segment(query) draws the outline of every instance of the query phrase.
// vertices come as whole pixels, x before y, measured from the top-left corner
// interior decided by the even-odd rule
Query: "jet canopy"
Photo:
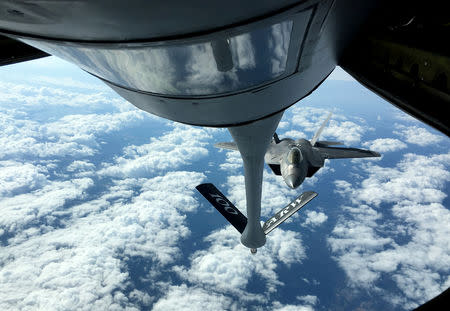
[[[298,164],[302,161],[302,157],[303,158],[300,150],[296,147],[292,147],[287,156],[287,161],[288,159],[289,164]]]

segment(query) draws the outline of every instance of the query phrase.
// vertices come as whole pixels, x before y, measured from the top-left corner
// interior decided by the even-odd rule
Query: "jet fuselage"
[[[280,172],[285,182],[290,188],[294,189],[301,185],[309,173],[307,172],[316,171],[323,166],[324,161],[318,152],[314,149],[309,141],[305,139],[294,140],[289,138],[286,138],[277,143],[273,139],[271,142],[265,156],[266,163],[270,163],[274,158],[279,158]]]

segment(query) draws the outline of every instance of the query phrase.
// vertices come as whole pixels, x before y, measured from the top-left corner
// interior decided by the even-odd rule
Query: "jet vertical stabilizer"
[[[332,113],[330,112],[327,118],[322,124],[318,131],[316,132],[314,136],[311,140],[311,145],[314,146],[324,129],[326,125],[330,119],[332,115]]]

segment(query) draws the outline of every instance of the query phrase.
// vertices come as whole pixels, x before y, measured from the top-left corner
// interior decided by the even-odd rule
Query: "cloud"
[[[44,82],[40,85],[18,84],[7,82],[0,82],[0,143],[3,147],[0,151],[0,159],[13,159],[20,160],[38,157],[42,158],[72,156],[82,157],[94,155],[100,148],[98,141],[102,135],[109,134],[131,126],[135,126],[145,120],[152,119],[157,122],[156,117],[152,117],[148,114],[135,108],[118,97],[111,91],[102,92],[89,90],[83,87],[76,90],[57,87],[49,87]]]
[[[327,221],[328,217],[327,215],[326,215],[322,212],[311,211],[307,211],[306,214],[307,217],[302,225],[304,226],[308,226],[315,227],[320,225]]]
[[[317,296],[311,295],[307,295],[303,296],[297,296],[296,299],[309,304],[314,306],[315,305],[317,304],[318,300]]]
[[[400,121],[408,122],[412,123],[421,124],[421,121],[420,121],[407,113],[394,107],[391,107],[391,111],[390,112],[393,116],[396,119]]]
[[[334,113],[318,140],[327,140],[325,139],[333,138],[343,142],[348,145],[359,143],[364,133],[371,129],[370,127],[357,124],[365,121],[361,119],[355,119],[356,123],[350,120],[346,117],[338,113]],[[294,128],[291,130],[296,130],[295,127],[299,127],[303,131],[314,133],[318,130],[330,111],[325,109],[301,106],[292,108],[292,115],[291,123]],[[313,134],[311,134],[311,139]]]
[[[308,305],[294,305],[290,304],[284,305],[278,302],[274,302],[271,310],[278,311],[313,311],[314,309],[312,306]]]
[[[330,120],[330,124],[324,129],[323,136],[326,137],[333,137],[340,141],[344,142],[344,144],[349,145],[355,144],[360,142],[362,136],[367,130],[366,128],[351,121],[340,121]]]
[[[290,112],[290,114],[285,112],[285,118],[290,122],[292,127],[297,127],[307,132],[311,132],[313,133],[317,131],[320,127],[320,126],[326,118],[330,111],[325,109],[305,106],[298,107],[294,106]],[[288,117],[292,115],[292,117]]]
[[[384,167],[368,164],[363,166],[369,174],[368,178],[361,182],[361,188],[357,189],[351,188],[347,189],[352,202],[359,202],[363,201],[378,206],[383,202],[394,203],[404,201],[408,201],[420,203],[442,202],[446,195],[441,189],[444,182],[450,178],[450,173],[444,169],[450,160],[448,154],[425,156],[410,154],[406,154],[395,168]],[[338,181],[336,190],[340,193],[345,189],[345,185],[341,189],[341,185]]]
[[[102,91],[97,90],[89,90],[84,87],[70,90],[66,87],[62,88],[54,85],[50,87],[46,84],[50,81],[39,81],[43,84],[38,85],[20,84],[0,81],[0,101],[3,109],[8,108],[23,112],[32,113],[38,113],[42,117],[51,118],[51,114],[55,112],[57,116],[67,113],[67,109],[73,113],[77,113],[73,108],[79,108],[83,107],[83,112],[87,114],[100,110],[104,111],[106,107],[114,107],[123,105],[125,101],[119,98],[111,91],[107,88],[102,87]],[[46,78],[55,81],[63,81],[67,79],[72,80],[71,78]],[[60,111],[54,110],[58,107]],[[95,85],[94,89],[99,86]],[[79,82],[83,85],[86,84]]]
[[[393,152],[401,150],[407,148],[407,145],[403,142],[397,139],[391,138],[381,138],[363,143],[363,147],[364,146],[374,151],[385,153],[388,152]]]
[[[21,233],[26,239],[28,233],[22,231],[31,225],[35,225],[43,222],[51,225],[55,220],[55,216],[62,212],[64,205],[68,200],[79,199],[84,196],[84,191],[93,185],[93,181],[88,178],[73,179],[69,181],[60,181],[42,182],[42,178],[39,174],[27,177],[36,179],[35,185],[41,182],[42,186],[37,189],[30,192],[16,195],[12,197],[7,197],[0,200],[0,206],[2,206],[2,212],[0,216],[0,223],[2,228],[7,232],[11,234]],[[32,228],[30,232],[34,232]]]
[[[137,111],[128,111],[119,113],[79,115],[73,115],[65,116],[56,121],[42,124],[31,120],[14,118],[8,115],[0,115],[0,127],[2,130],[0,134],[0,143],[3,147],[0,151],[0,158],[21,158],[33,156],[45,158],[59,156],[91,156],[96,153],[99,146],[97,141],[99,135],[113,132],[136,123],[143,120],[143,115]]]
[[[80,171],[93,170],[95,167],[95,165],[86,161],[76,160],[75,160],[67,167],[67,171],[72,172]]]
[[[0,309],[52,308],[73,309],[138,309],[137,301],[141,304],[149,304],[151,299],[143,293],[133,289],[133,281],[130,277],[127,261],[132,258],[150,258],[152,263],[148,265],[148,274],[157,279],[164,275],[164,268],[180,257],[179,241],[188,236],[190,232],[185,223],[186,213],[194,211],[199,205],[195,199],[191,183],[199,183],[205,178],[204,174],[192,172],[171,172],[162,177],[147,179],[119,181],[117,187],[94,201],[85,201],[83,210],[77,204],[69,206],[62,210],[63,200],[56,201],[41,190],[41,197],[28,198],[14,209],[1,209],[5,219],[15,218],[15,226],[9,226],[17,236],[9,239],[0,254]],[[65,224],[55,226],[36,223],[33,228],[20,232],[18,224],[24,224],[24,217],[15,217],[18,210],[34,210],[34,206],[44,202],[44,198],[48,205],[53,204],[52,214]],[[65,187],[60,193],[71,193],[67,182],[53,182],[58,185],[64,183]],[[64,218],[58,217],[57,210],[63,214]],[[161,295],[156,284],[155,293]],[[39,216],[27,213],[33,219]],[[40,205],[38,214],[42,212]]]
[[[89,138],[93,135],[97,135],[105,133],[109,133],[120,129],[124,126],[132,124],[143,119],[141,112],[137,111],[130,111],[117,113],[73,115],[68,115],[63,117],[57,121],[49,123],[42,129],[43,135],[51,137],[59,136],[70,141],[82,141]]]
[[[94,164],[87,161],[75,160],[66,168],[67,172],[69,172],[74,175],[72,176],[79,177],[89,177],[95,174],[95,166]]]
[[[401,137],[409,143],[415,144],[423,147],[436,144],[442,141],[442,136],[434,134],[422,127],[416,126],[407,126],[399,124],[396,124],[394,133]]]
[[[179,242],[189,236],[190,231],[186,224],[186,214],[194,212],[198,206],[192,185],[200,183],[206,178],[202,173],[179,171],[152,178],[131,178],[122,174],[118,180],[96,173],[96,158],[85,159],[103,150],[100,139],[151,118],[141,111],[124,107],[123,100],[109,99],[102,93],[84,93],[53,88],[0,83],[0,89],[5,90],[0,99],[0,143],[5,147],[0,150],[0,158],[8,159],[0,162],[0,204],[2,211],[0,218],[0,240],[2,247],[0,254],[0,309],[28,309],[50,308],[73,309],[123,309],[138,310],[140,306],[151,306],[155,298],[134,287],[146,277],[152,280],[165,278],[164,269],[180,258]],[[123,154],[116,158],[144,160],[156,145],[165,156],[173,156],[178,162],[169,161],[172,169],[190,161],[196,155],[207,154],[206,141],[214,130],[177,126],[163,137],[169,141],[170,145],[154,144],[126,147]],[[127,265],[136,258],[145,258],[149,261],[142,279],[138,280],[131,276],[133,268]],[[162,295],[157,285],[149,285],[157,298]],[[118,163],[104,163],[105,167],[112,167]],[[53,106],[56,113],[51,117]]]
[[[189,287],[184,284],[177,286],[170,286],[167,295],[156,302],[152,309],[153,311],[164,310],[164,311],[171,310],[202,311],[206,309],[211,311],[230,310],[244,310],[244,308],[239,308],[237,303],[230,298],[223,295],[219,294],[199,288],[195,288]]]
[[[25,163],[13,161],[0,161],[0,198],[4,196],[11,196],[24,193],[29,192],[43,185],[47,182],[46,172],[47,174],[47,169],[41,166],[36,166],[30,163]]]
[[[275,230],[268,236],[267,243],[256,255],[252,255],[247,248],[240,244],[239,234],[231,225],[225,228],[214,232],[204,239],[211,245],[208,249],[195,252],[190,259],[190,267],[186,268],[179,266],[174,268],[181,277],[193,284],[214,290],[216,292],[232,294],[244,301],[252,300],[261,303],[267,303],[267,295],[276,291],[276,288],[282,284],[278,279],[276,269],[280,262],[287,265],[301,262],[305,257],[305,252],[299,234],[291,231],[285,231],[279,228]],[[266,296],[252,292],[249,282],[254,276],[261,279],[260,284],[265,287]]]
[[[285,129],[289,127],[290,125],[290,123],[286,121],[283,121],[283,118],[282,121],[280,121],[277,129]]]
[[[189,126],[174,124],[174,129],[159,138],[151,138],[150,143],[138,146],[134,145],[128,146],[124,149],[124,156],[117,157],[113,164],[106,163],[99,173],[106,176],[123,177],[145,177],[156,172],[175,170],[181,166],[208,156],[207,141],[212,138],[211,133],[212,129],[206,129]]]
[[[0,144],[6,147],[0,153],[0,203],[2,210],[0,229],[0,309],[152,309],[156,310],[173,308],[243,310],[249,305],[262,310],[313,310],[318,301],[316,296],[303,294],[292,301],[275,302],[287,288],[283,286],[283,272],[300,268],[307,255],[302,236],[281,226],[269,235],[267,245],[253,257],[239,242],[239,234],[230,226],[214,231],[197,244],[207,247],[195,251],[186,246],[191,230],[189,226],[199,206],[192,186],[205,180],[206,176],[198,172],[174,171],[206,158],[213,130],[176,126],[169,132],[144,144],[135,143],[125,148],[118,147],[114,160],[105,159],[101,153],[105,134],[120,135],[122,130],[153,118],[108,93],[76,83],[70,90],[58,88],[73,80],[47,81],[53,87],[0,84]],[[419,158],[410,154],[393,168],[385,168],[370,164],[360,164],[361,175],[369,175],[368,183],[336,181],[337,192],[349,199],[328,242],[335,256],[354,286],[379,286],[381,281],[393,282],[404,295],[386,295],[398,305],[413,307],[423,299],[449,285],[448,268],[447,215],[442,204],[445,195],[440,180],[445,179],[447,158],[436,156]],[[279,176],[275,176],[266,169],[263,187],[263,218],[269,217],[298,195],[299,190],[290,190]],[[336,114],[323,136],[336,138],[350,144],[359,142],[370,129],[362,120]],[[220,179],[232,200],[245,211],[245,192],[239,153],[228,152],[222,168],[232,176]],[[328,113],[324,109],[307,108],[304,115],[286,115],[279,128],[293,129],[286,134],[312,136]],[[308,227],[323,224],[328,217],[323,212],[312,212],[305,214]],[[432,161],[442,166],[434,171]],[[391,219],[386,217],[382,209],[387,209]],[[418,196],[426,198],[413,203]],[[136,274],[136,265],[143,269]],[[301,223],[293,216],[290,221]],[[253,286],[261,283],[262,290]]]
[[[227,151],[225,155],[226,157],[225,162],[220,164],[219,167],[222,170],[229,172],[236,172],[242,168],[243,166],[243,162],[240,154],[239,151]]]
[[[290,138],[296,140],[302,138],[304,138],[309,139],[313,137],[306,137],[309,136],[300,131],[296,130],[290,130],[280,135],[280,139],[285,138]]]
[[[385,293],[385,298],[410,309],[430,299],[441,292],[449,286],[450,279],[445,277],[450,269],[450,228],[448,224],[450,220],[450,211],[442,204],[447,195],[443,192],[444,186],[450,179],[448,168],[450,161],[450,154],[441,154],[426,156],[406,154],[395,167],[389,168],[368,164],[362,166],[368,177],[359,183],[336,182],[337,192],[349,200],[349,205],[341,207],[344,213],[336,225],[328,242],[339,265],[346,273],[351,284],[358,287],[377,288],[381,279],[391,279],[402,294]]]

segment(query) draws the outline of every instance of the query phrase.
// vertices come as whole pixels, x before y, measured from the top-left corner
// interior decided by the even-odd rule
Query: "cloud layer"
[[[180,240],[188,236],[190,231],[185,222],[185,213],[192,212],[198,205],[193,196],[191,182],[200,183],[204,177],[201,173],[181,172],[173,172],[161,177],[157,177],[143,181],[120,182],[115,189],[121,193],[112,199],[109,193],[102,197],[65,210],[58,209],[64,202],[55,201],[57,191],[70,195],[70,185],[64,184],[50,192],[34,194],[33,202],[22,200],[20,205],[16,204],[16,210],[23,211],[33,219],[31,212],[48,213],[57,218],[57,212],[78,217],[68,217],[62,227],[36,223],[34,228],[22,231],[15,237],[9,239],[0,256],[2,267],[0,271],[0,305],[3,310],[14,308],[20,309],[49,307],[65,309],[118,308],[132,307],[131,296],[125,295],[130,276],[125,268],[125,259],[131,257],[153,258],[154,264],[154,275],[161,273],[163,267],[175,261],[180,254],[178,245]],[[17,219],[8,219],[17,227],[19,223],[23,226],[29,221],[25,216]],[[43,209],[42,201],[52,201],[53,205]],[[6,209],[5,214],[11,217],[12,213]],[[135,186],[141,183],[141,187],[136,190]]]
[[[423,155],[405,154],[398,163],[360,161],[356,162],[326,162],[326,166],[305,182],[303,187],[314,187],[322,196],[268,235],[266,246],[253,255],[239,243],[239,233],[223,221],[216,225],[210,213],[204,213],[207,204],[193,188],[201,182],[212,181],[245,213],[245,191],[241,159],[237,152],[216,152],[211,143],[225,131],[172,124],[139,111],[100,85],[81,79],[71,72],[71,78],[43,76],[28,79],[28,84],[10,82],[2,74],[0,84],[0,204],[0,309],[90,309],[219,310],[311,310],[329,308],[330,298],[323,299],[335,285],[316,279],[314,258],[330,255],[319,250],[328,246],[337,264],[329,261],[330,271],[342,269],[347,277],[344,281],[337,272],[335,281],[365,290],[370,295],[383,295],[396,308],[411,308],[449,286],[449,212],[445,204],[450,154]],[[356,147],[360,144],[384,153],[410,152],[410,145],[431,148],[444,142],[442,137],[416,123],[396,124],[391,130],[395,137],[374,137],[373,123],[333,108],[327,109],[303,105],[287,110],[278,130],[280,136],[311,139],[331,109],[335,114],[320,139],[337,140]],[[267,219],[297,196],[303,189],[291,190],[266,167],[263,186],[262,219]],[[336,199],[340,194],[343,204],[339,211],[313,209],[322,197]],[[330,173],[340,174],[336,183],[329,183]],[[385,290],[385,280],[394,287]],[[328,235],[327,246],[321,243]]]
[[[103,168],[99,173],[103,175],[118,177],[145,177],[157,171],[173,170],[199,159],[208,156],[207,140],[211,139],[210,132],[215,131],[206,129],[192,127],[181,125],[175,125],[173,130],[158,138],[151,138],[151,143],[137,146],[131,144],[124,149],[124,156],[117,157],[114,164],[105,163]]]
[[[415,144],[423,147],[436,144],[442,141],[443,137],[439,135],[434,134],[422,127],[416,126],[408,126],[400,124],[397,124],[394,133],[398,135],[402,138],[409,143]]]
[[[395,304],[400,304],[407,308],[412,308],[430,299],[450,286],[450,278],[444,276],[450,271],[450,229],[448,225],[450,218],[450,211],[442,204],[447,195],[443,191],[445,183],[450,180],[448,169],[450,162],[450,154],[442,154],[426,156],[408,154],[393,168],[383,167],[371,164],[363,166],[368,176],[361,183],[352,184],[342,180],[336,181],[337,192],[349,200],[349,204],[342,207],[345,216],[341,217],[328,241],[340,267],[345,271],[351,283],[356,286],[365,288],[378,287],[382,278],[390,278],[403,295],[386,295],[386,299]]]

